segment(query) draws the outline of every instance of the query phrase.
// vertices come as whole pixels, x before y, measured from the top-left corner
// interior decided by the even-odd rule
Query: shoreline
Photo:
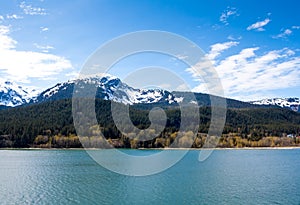
[[[152,150],[161,150],[159,151],[166,150],[180,150],[195,151],[200,150],[198,151],[205,150],[283,150],[300,149],[300,146],[290,146],[288,147],[251,147],[231,148],[140,148],[136,149],[124,148],[116,148],[114,149],[127,150],[139,150],[143,151]],[[108,150],[110,149],[96,148],[0,148],[0,151],[5,150],[25,150],[23,151],[29,150],[27,151],[34,150],[59,150],[65,150],[76,151],[76,150],[80,151],[85,150],[89,151],[98,150]]]
[[[250,147],[232,148],[140,148],[137,150],[283,150],[296,149],[300,149],[300,146],[291,146],[289,147]]]

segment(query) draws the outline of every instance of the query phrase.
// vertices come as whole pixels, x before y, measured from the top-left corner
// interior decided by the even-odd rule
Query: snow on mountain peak
[[[299,112],[300,112],[300,102],[299,98],[295,97],[293,98],[277,98],[265,99],[257,101],[254,101],[250,102],[250,103],[258,105],[271,105],[278,106],[286,108],[289,108],[294,111]]]
[[[57,100],[67,98],[71,98],[73,94],[74,86],[79,86],[83,88],[87,85],[94,85],[97,89],[97,97],[102,99],[109,100],[125,104],[152,103],[156,103],[161,102],[171,104],[177,102],[173,94],[165,90],[157,89],[140,89],[134,88],[121,81],[120,79],[112,75],[105,73],[100,73],[96,75],[80,75],[79,78],[67,81],[68,82],[59,83],[52,87],[47,89],[39,94],[37,94],[37,91],[31,90],[18,85],[15,83],[10,81],[6,81],[0,82],[0,105],[9,106],[13,107],[28,103],[36,103],[51,100]]]
[[[134,88],[129,86],[118,78],[109,74],[100,74],[89,76],[83,75],[77,79],[70,80],[64,83],[59,83],[53,87],[48,89],[40,94],[34,102],[38,102],[43,101],[49,99],[70,98],[72,94],[74,85],[79,86],[76,88],[83,88],[87,85],[94,85],[97,89],[97,97],[107,100],[111,100],[117,102],[125,104],[152,103],[163,102],[170,104],[176,102],[174,96],[169,92],[164,90],[156,89],[140,89]]]
[[[32,89],[27,88],[23,88],[23,87],[13,82],[9,81],[0,82],[0,105],[9,106],[13,107],[14,106],[23,105],[21,104],[27,103],[35,96],[37,95],[37,91]]]
[[[72,98],[74,87],[79,85],[80,89],[91,85],[96,87],[97,89],[96,97],[106,100],[110,100],[125,104],[136,104],[143,103],[147,104],[152,103],[165,103],[169,104],[176,103],[181,103],[185,100],[183,96],[174,96],[176,95],[166,90],[158,89],[140,89],[132,87],[123,82],[118,78],[109,74],[103,73],[90,76],[86,75],[82,75],[77,79],[70,80],[66,82],[56,84],[56,85],[38,94],[36,90],[25,88],[10,81],[0,81],[0,105],[8,106],[12,107],[29,103],[37,103],[52,100],[56,100],[68,98]],[[299,98],[275,98],[249,102],[258,105],[273,105],[292,109],[292,110],[300,112],[300,102]],[[189,103],[195,103],[194,101]]]

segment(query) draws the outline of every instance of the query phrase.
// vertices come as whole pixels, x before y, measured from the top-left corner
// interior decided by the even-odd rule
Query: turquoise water
[[[191,151],[177,164],[166,171],[155,175],[144,177],[130,177],[113,173],[103,168],[92,160],[83,150],[0,150],[0,204],[135,204],[268,204],[300,204],[300,149],[291,150],[216,150],[205,162],[198,162],[199,151]],[[144,153],[151,154],[158,151],[134,150],[124,150],[133,154],[140,155]]]

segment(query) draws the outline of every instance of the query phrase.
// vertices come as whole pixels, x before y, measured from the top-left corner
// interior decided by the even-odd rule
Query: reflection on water
[[[178,164],[164,172],[155,175],[144,177],[132,177],[120,175],[107,170],[97,164],[83,150],[0,150],[0,204],[168,204],[299,204],[300,177],[299,173],[300,163],[300,150],[216,150],[205,162],[198,162],[199,151],[190,151]],[[122,150],[134,155],[144,155],[159,152],[154,150]],[[171,152],[181,152],[172,150]]]

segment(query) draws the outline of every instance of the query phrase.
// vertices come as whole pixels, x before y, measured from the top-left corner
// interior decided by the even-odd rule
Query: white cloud
[[[58,74],[67,69],[73,68],[71,62],[63,57],[52,54],[36,52],[28,51],[21,51],[16,49],[17,42],[9,36],[10,28],[6,26],[0,25],[0,73],[5,76],[4,78],[15,81],[20,82],[30,82],[31,78],[41,79],[54,76]]]
[[[263,31],[266,29],[262,28],[267,25],[271,20],[268,18],[264,19],[266,20],[260,21],[259,21],[247,27],[247,30],[252,30]]]
[[[230,34],[227,38],[227,39],[232,41],[237,40],[231,35]]]
[[[236,9],[231,7],[229,7],[224,11],[223,11],[219,19],[220,21],[221,22],[225,24],[226,25],[230,24],[228,22],[228,18],[231,16],[236,16],[238,15]]]
[[[19,7],[23,10],[24,14],[29,15],[45,15],[47,14],[44,8],[36,7],[31,6],[33,5],[28,4],[27,5],[24,1],[20,3]]]
[[[297,30],[300,29],[300,26],[293,26],[289,29],[281,29],[282,32],[281,33],[277,35],[272,37],[273,38],[286,38],[292,34],[293,32],[293,30]]]
[[[242,36],[234,37],[233,35],[229,35],[227,38],[227,39],[232,41],[241,40],[242,38]]]
[[[49,28],[45,27],[40,27],[41,31],[44,32],[49,30]]]
[[[214,60],[217,57],[224,51],[234,46],[238,45],[238,42],[233,41],[229,41],[231,42],[219,43],[215,44],[211,46],[211,49],[208,55],[207,56],[210,60]]]
[[[0,25],[0,50],[4,49],[4,50],[8,49],[12,49],[16,47],[17,42],[10,37],[8,36],[9,32],[9,27],[7,26]]]
[[[284,32],[285,35],[289,35],[293,32],[289,29],[286,29]]]
[[[1,14],[0,16],[0,21],[3,21],[4,19],[4,18]]]
[[[6,18],[9,19],[22,19],[23,17],[16,14],[11,14],[13,15],[6,15]]]
[[[283,32],[273,37],[274,38],[285,38],[290,35],[292,34],[292,30],[288,29],[285,29]]]
[[[300,57],[296,56],[294,51],[287,48],[279,50],[274,50],[261,54],[257,54],[260,49],[259,47],[243,48],[239,53],[232,55],[220,60],[212,59],[212,61],[222,83],[225,92],[225,96],[242,100],[251,100],[265,97],[266,93],[270,93],[274,90],[295,87],[300,85]],[[191,73],[194,79],[200,83],[197,87],[193,88],[193,91],[198,92],[206,92],[212,89],[207,89],[204,79],[205,79],[205,75],[199,76],[199,70],[204,70],[210,67],[208,66],[196,66],[198,72],[190,68],[186,70]],[[214,49],[214,45],[210,47]]]
[[[50,51],[48,50],[54,49],[54,47],[49,45],[43,46],[35,43],[34,46],[39,49],[43,51],[42,52],[48,53]]]

